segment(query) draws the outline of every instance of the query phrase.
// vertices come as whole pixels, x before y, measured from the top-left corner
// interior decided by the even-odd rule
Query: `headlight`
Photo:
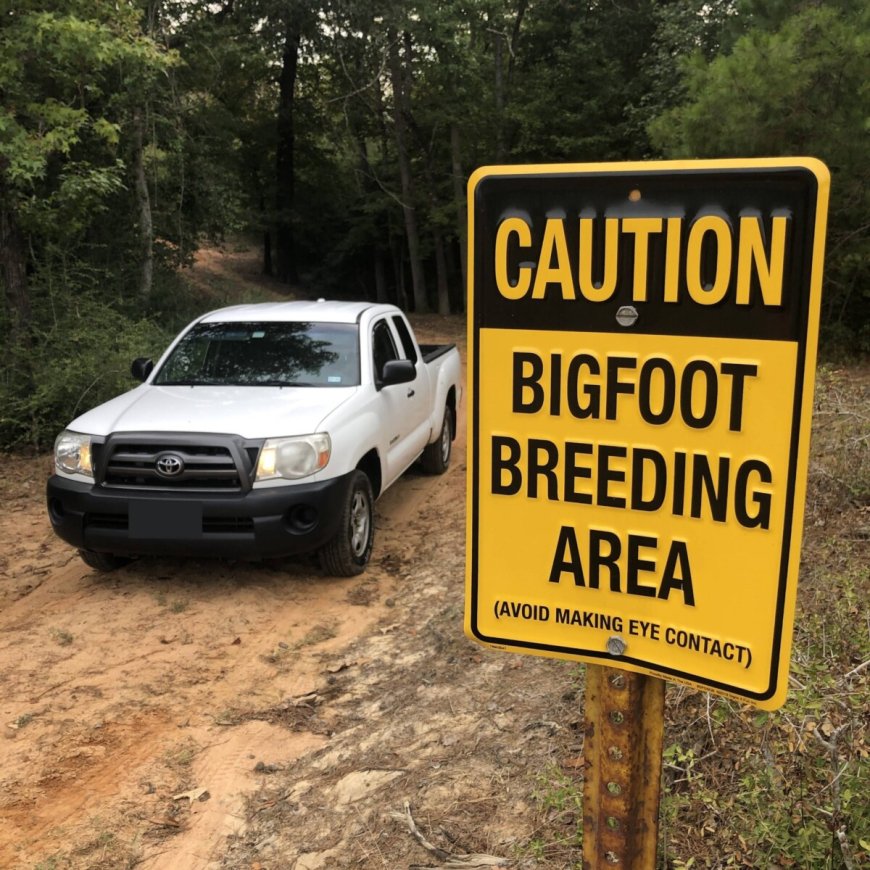
[[[54,450],[56,469],[60,472],[68,474],[80,474],[93,478],[93,472],[91,446],[91,436],[70,431],[64,431],[56,438]]]
[[[308,476],[324,468],[328,463],[331,452],[331,441],[329,435],[324,432],[310,435],[286,438],[267,439],[260,453],[256,475],[256,481],[284,478],[289,479],[296,479]]]

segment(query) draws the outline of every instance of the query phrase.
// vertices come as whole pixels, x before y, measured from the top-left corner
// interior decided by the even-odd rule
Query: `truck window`
[[[389,361],[399,359],[395,344],[388,323],[384,318],[374,324],[372,336],[374,379],[376,383],[380,383],[384,365]]]
[[[156,385],[306,386],[344,387],[359,385],[359,333],[356,324],[292,322],[219,322],[197,324],[180,340],[153,380]]]
[[[414,342],[410,334],[407,324],[402,316],[396,315],[392,319],[404,349],[404,358],[410,360],[416,364],[418,360],[418,356],[416,350]]]

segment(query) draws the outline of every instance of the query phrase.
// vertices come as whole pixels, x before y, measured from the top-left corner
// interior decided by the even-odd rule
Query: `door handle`
[[[407,397],[409,398],[414,396],[415,395],[415,391],[413,389],[409,388],[407,393]]]

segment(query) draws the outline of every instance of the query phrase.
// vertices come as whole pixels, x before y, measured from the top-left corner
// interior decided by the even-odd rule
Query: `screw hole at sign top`
[[[632,202],[636,202],[640,201],[642,197],[641,193],[639,189],[634,189],[630,191],[628,198]]]

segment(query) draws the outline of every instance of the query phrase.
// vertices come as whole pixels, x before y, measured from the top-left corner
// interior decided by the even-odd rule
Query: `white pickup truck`
[[[56,534],[77,548],[87,565],[108,571],[140,554],[252,558],[318,551],[324,571],[346,577],[363,571],[369,560],[374,536],[373,503],[418,457],[427,471],[441,474],[449,463],[461,393],[459,353],[454,345],[419,346],[403,313],[392,305],[318,301],[233,306],[207,314],[187,326],[155,365],[145,358],[133,362],[133,374],[144,383],[76,418],[55,442],[55,470],[47,485],[47,511]]]

